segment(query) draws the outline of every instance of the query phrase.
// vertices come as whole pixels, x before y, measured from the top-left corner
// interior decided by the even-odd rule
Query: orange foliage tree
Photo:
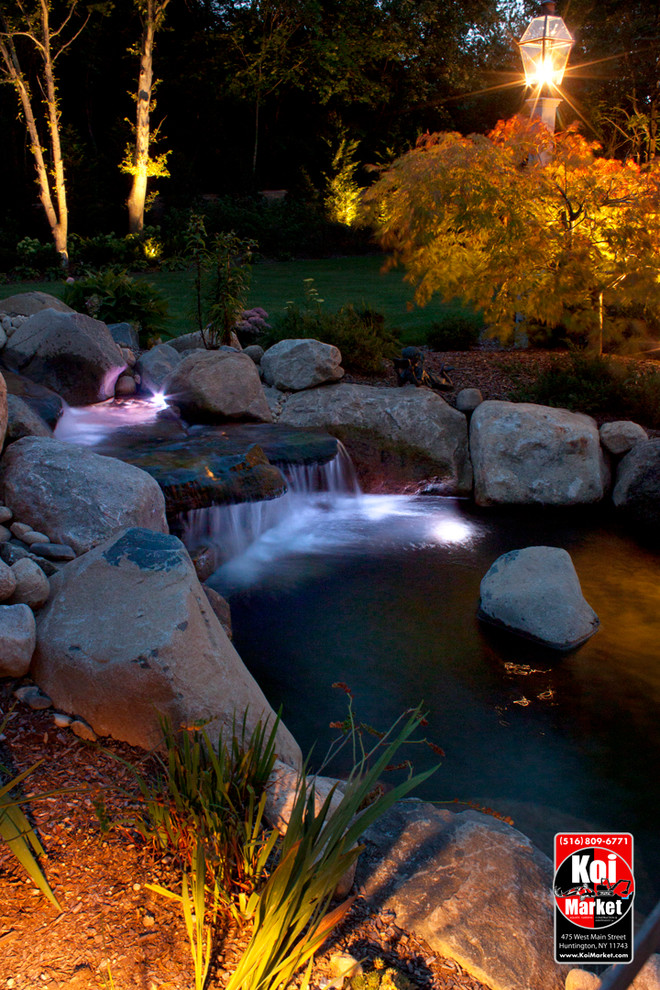
[[[487,136],[446,133],[422,136],[416,147],[389,165],[365,196],[365,204],[383,247],[392,254],[390,264],[405,265],[407,279],[416,287],[415,300],[423,306],[436,292],[445,299],[458,298],[482,310],[494,336],[510,341],[520,321],[532,335],[535,327],[564,328],[568,338],[602,352],[603,340],[614,337],[621,325],[616,316],[630,306],[650,317],[660,311],[660,165],[644,166],[601,157],[599,144],[585,140],[574,126],[552,136],[540,122],[518,116],[501,123]]]

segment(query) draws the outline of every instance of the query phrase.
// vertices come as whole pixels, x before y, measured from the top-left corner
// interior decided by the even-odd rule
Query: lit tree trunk
[[[68,264],[67,238],[68,234],[68,215],[65,179],[59,129],[60,113],[58,108],[54,64],[56,56],[52,54],[51,42],[52,38],[49,20],[49,6],[47,0],[40,0],[38,26],[22,25],[24,29],[10,28],[4,17],[0,13],[0,51],[5,73],[15,90],[21,105],[30,142],[30,148],[35,163],[39,196],[49,224],[56,250],[65,269]],[[46,124],[50,149],[51,164],[49,168],[46,162],[44,148],[39,133],[29,86],[20,63],[13,38],[19,34],[28,38],[37,48],[43,67],[42,88],[45,96]],[[70,10],[69,18],[73,12],[75,3]],[[60,52],[67,46],[60,46]]]
[[[134,156],[130,171],[134,178],[127,203],[129,216],[129,233],[140,233],[144,225],[144,214],[151,160],[150,155],[150,114],[152,107],[153,73],[153,54],[155,34],[163,22],[166,6],[170,0],[145,0],[140,6],[143,26],[140,51],[140,64],[138,81]]]

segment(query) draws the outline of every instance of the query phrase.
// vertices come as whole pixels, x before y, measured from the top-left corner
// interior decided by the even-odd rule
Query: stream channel
[[[552,859],[552,836],[558,830],[629,831],[635,839],[636,909],[646,914],[660,897],[660,554],[644,548],[619,527],[606,508],[558,512],[545,509],[479,510],[468,500],[418,496],[360,494],[348,461],[337,459],[322,470],[291,469],[288,494],[274,501],[195,510],[182,520],[181,536],[188,545],[215,543],[223,561],[208,583],[230,601],[236,649],[300,744],[317,766],[335,734],[328,725],[346,716],[346,696],[331,684],[344,681],[353,691],[358,718],[383,730],[405,710],[422,702],[429,715],[425,735],[446,752],[437,771],[415,795],[431,800],[472,802],[513,818],[516,826]],[[499,554],[530,545],[561,546],[571,554],[586,598],[600,617],[600,631],[577,650],[564,656],[483,625],[477,618],[480,581]],[[99,406],[79,411],[57,436],[91,445],[113,428]],[[404,753],[419,771],[439,761],[429,747],[419,745]],[[133,415],[119,411],[113,425],[126,426]]]

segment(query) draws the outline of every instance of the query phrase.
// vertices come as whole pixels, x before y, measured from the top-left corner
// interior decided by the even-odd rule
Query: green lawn
[[[282,312],[288,300],[304,302],[303,279],[313,278],[325,309],[334,310],[348,303],[365,304],[385,314],[389,326],[400,328],[402,343],[424,343],[426,331],[433,322],[446,320],[455,315],[466,315],[466,310],[457,302],[446,304],[435,300],[423,309],[412,305],[413,293],[411,286],[404,281],[401,269],[382,273],[383,258],[379,256],[359,256],[331,259],[260,263],[254,266],[249,303],[253,306],[262,306],[272,317]],[[161,271],[143,276],[162,292],[168,300],[170,309],[169,332],[174,336],[192,329],[188,314],[192,300],[192,279],[190,273]],[[24,282],[0,285],[0,300],[14,293],[38,289],[61,297],[65,288],[62,282]]]

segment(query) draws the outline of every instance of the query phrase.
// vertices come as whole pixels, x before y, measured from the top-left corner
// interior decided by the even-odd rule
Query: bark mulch
[[[24,796],[36,795],[25,808],[48,855],[41,864],[63,910],[61,914],[41,895],[11,855],[6,844],[0,842],[0,990],[110,990],[187,990],[195,985],[184,923],[178,905],[147,889],[153,882],[179,892],[180,878],[171,859],[146,844],[128,828],[104,828],[94,808],[101,797],[110,821],[126,820],[137,799],[133,773],[115,756],[147,773],[149,757],[142,751],[111,740],[91,744],[54,725],[52,711],[34,711],[19,701],[13,709],[0,746],[0,764],[7,770],[6,780],[42,760],[22,787]],[[408,977],[414,986],[428,990],[484,990],[483,985],[463,971],[454,961],[437,956],[423,941],[397,927],[393,915],[370,913],[359,898],[341,926],[335,931],[315,966],[312,988],[318,990],[335,974],[328,960],[336,952],[349,952],[368,969],[371,961],[379,957]],[[221,922],[217,928],[208,990],[223,989],[248,939],[248,930],[239,931],[233,923]],[[0,722],[12,708],[12,680],[0,681]]]

